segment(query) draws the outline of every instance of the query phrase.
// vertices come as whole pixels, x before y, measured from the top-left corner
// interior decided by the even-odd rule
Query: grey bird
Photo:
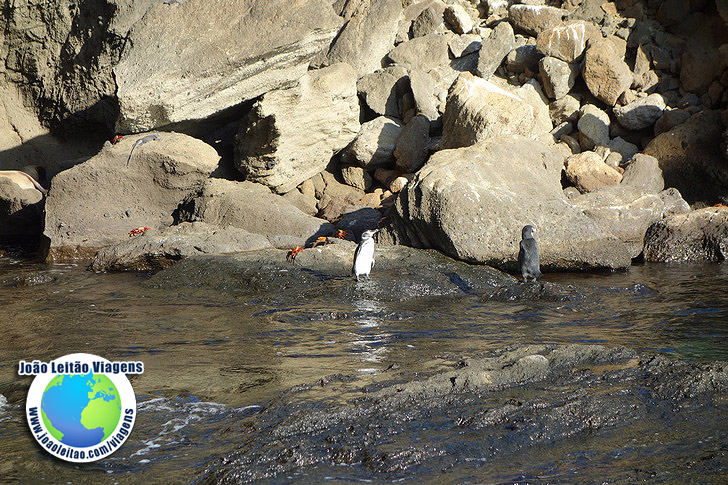
[[[362,233],[360,241],[355,252],[352,272],[358,281],[364,277],[368,280],[372,279],[369,276],[374,263],[374,258],[375,242],[373,238],[374,234],[379,231],[375,229],[373,230],[367,230]]]
[[[522,230],[522,239],[520,243],[520,249],[518,257],[519,269],[524,279],[525,283],[530,277],[535,281],[542,276],[540,269],[538,246],[534,237],[535,229],[532,225],[525,225]]]

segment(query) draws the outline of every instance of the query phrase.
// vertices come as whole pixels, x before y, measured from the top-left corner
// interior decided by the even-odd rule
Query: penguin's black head
[[[522,232],[522,239],[525,239],[534,238],[535,230],[535,228],[531,225],[527,225],[523,227]]]

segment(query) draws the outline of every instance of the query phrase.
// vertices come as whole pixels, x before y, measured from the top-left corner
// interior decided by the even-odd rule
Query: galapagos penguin
[[[367,230],[362,233],[360,241],[356,249],[352,271],[358,282],[362,276],[368,280],[371,279],[369,275],[374,264],[374,256],[375,244],[373,236],[379,230],[376,229],[372,230]]]
[[[532,225],[525,225],[522,230],[522,239],[520,243],[520,250],[518,256],[519,268],[525,283],[530,277],[535,281],[542,276],[540,269],[538,246],[534,237],[535,229]]]

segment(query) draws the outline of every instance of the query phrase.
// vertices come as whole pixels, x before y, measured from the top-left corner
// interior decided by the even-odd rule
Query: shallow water
[[[592,343],[627,346],[642,354],[666,354],[672,358],[697,362],[728,360],[728,265],[639,265],[625,272],[589,274],[546,274],[549,291],[537,293],[523,284],[482,296],[463,289],[460,294],[422,298],[388,294],[374,273],[372,282],[358,283],[347,277],[302,276],[301,287],[276,294],[250,294],[237,286],[209,288],[198,284],[173,288],[149,284],[149,274],[95,274],[80,266],[35,263],[11,252],[0,258],[0,440],[0,478],[23,480],[31,477],[80,482],[97,479],[118,482],[195,480],[211,462],[235,449],[250,422],[281,392],[339,373],[358,387],[449,369],[464,357],[484,355],[501,347],[533,343]],[[55,460],[36,446],[24,419],[25,395],[31,379],[17,376],[18,360],[50,360],[75,351],[96,354],[111,360],[142,360],[146,373],[131,378],[140,408],[132,437],[109,459],[86,465],[72,465]],[[396,478],[411,478],[423,474],[432,479],[485,481],[553,479],[566,482],[573,479],[551,462],[563,456],[581,480],[594,481],[625,478],[606,464],[611,453],[637,453],[627,445],[636,438],[613,431],[614,436],[594,449],[587,436],[524,456],[523,474],[505,474],[511,463],[484,463],[465,446],[457,463],[439,463],[431,469],[419,467]],[[351,398],[344,386],[309,391],[302,400],[324,399],[339,403]],[[695,437],[676,429],[670,445],[689,457]],[[330,468],[305,468],[296,476],[316,483],[332,476]],[[421,434],[422,443],[442,440],[435,415]],[[359,476],[356,464],[336,475],[351,480]],[[590,460],[601,463],[592,476],[585,471]],[[658,460],[665,448],[659,446],[649,460]],[[297,477],[278,476],[281,482]],[[639,443],[648,452],[650,443]]]

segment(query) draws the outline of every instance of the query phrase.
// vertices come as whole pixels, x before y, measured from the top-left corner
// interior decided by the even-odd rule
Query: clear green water
[[[546,275],[545,280],[565,287],[559,298],[531,300],[501,298],[494,300],[472,295],[381,302],[366,295],[334,301],[325,298],[287,299],[274,295],[242,296],[241,292],[192,289],[170,291],[143,286],[148,274],[96,274],[74,265],[46,265],[7,255],[0,259],[0,392],[0,449],[0,477],[9,481],[100,481],[134,483],[142,480],[167,483],[194,480],[211,460],[232,451],[239,440],[240,424],[281,391],[337,373],[354,375],[363,384],[377,381],[382,372],[393,367],[409,374],[444,369],[461,358],[520,343],[594,343],[629,346],[641,353],[664,353],[679,359],[698,361],[728,360],[728,265],[642,265],[620,273]],[[140,407],[133,434],[121,450],[102,462],[79,466],[56,461],[37,447],[24,422],[25,395],[31,379],[17,376],[17,361],[37,359],[47,361],[75,351],[96,354],[111,360],[142,360],[146,373],[131,378]],[[465,476],[484,481],[498,481],[499,464],[487,464]],[[585,445],[575,440],[575,448],[562,451],[577,467]],[[320,285],[356,285],[352,278],[321,280]],[[306,474],[306,480],[318,482],[326,477]],[[677,437],[675,446],[691,446]],[[330,399],[345,399],[334,391]]]

